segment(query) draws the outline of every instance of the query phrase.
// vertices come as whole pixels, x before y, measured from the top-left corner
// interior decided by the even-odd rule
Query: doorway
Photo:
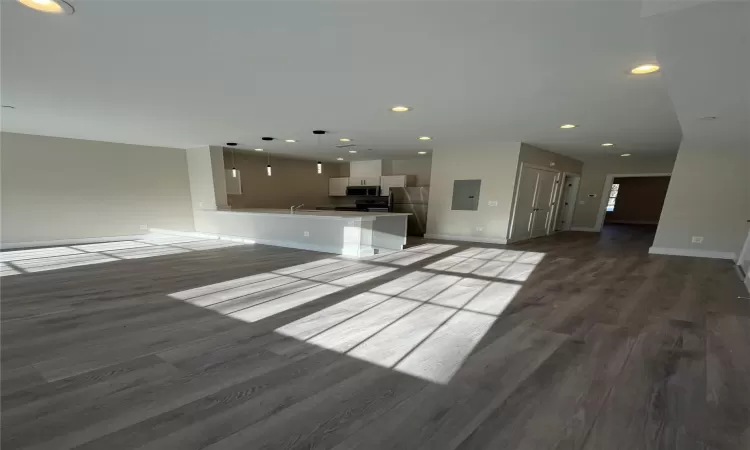
[[[559,203],[559,211],[555,222],[554,231],[567,231],[571,228],[576,205],[580,183],[580,175],[576,174],[566,174],[563,176],[562,190]]]
[[[595,227],[593,231],[601,231],[608,213],[614,213],[618,208],[622,211],[624,209],[631,210],[632,213],[614,215],[610,214],[608,223],[656,224],[660,215],[666,193],[666,184],[662,181],[663,190],[651,190],[655,193],[658,201],[652,203],[650,196],[655,194],[648,194],[650,188],[644,189],[637,187],[639,185],[645,185],[650,183],[629,182],[633,179],[648,178],[660,178],[668,183],[671,173],[644,173],[642,174],[608,174],[605,180]],[[649,202],[648,210],[651,212],[646,216],[636,216],[647,209],[642,206],[643,201]],[[625,182],[629,186],[635,186],[634,190],[626,186],[627,191],[622,189]],[[623,204],[628,205],[623,208]],[[654,210],[659,211],[654,214]],[[618,182],[614,183],[616,178]]]
[[[551,227],[555,201],[556,187],[559,181],[560,173],[543,168],[522,164],[517,187],[514,212],[510,236],[510,241],[516,241],[548,235]]]

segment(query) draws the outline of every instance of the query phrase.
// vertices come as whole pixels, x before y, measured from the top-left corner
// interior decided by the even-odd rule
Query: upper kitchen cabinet
[[[337,178],[329,178],[329,196],[347,196],[347,188],[349,185],[349,178],[343,177]]]
[[[369,161],[352,161],[350,164],[350,171],[349,186],[380,186],[380,179],[383,174],[383,160],[371,160]]]
[[[388,195],[391,188],[404,187],[409,185],[413,185],[414,181],[414,177],[406,175],[391,175],[389,176],[382,176],[380,180],[381,191],[381,195]]]

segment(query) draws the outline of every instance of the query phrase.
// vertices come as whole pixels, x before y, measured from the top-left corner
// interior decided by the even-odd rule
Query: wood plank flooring
[[[601,234],[569,232],[510,246],[414,240],[414,250],[360,261],[331,261],[332,255],[258,245],[212,248],[199,245],[184,253],[138,251],[142,259],[122,260],[2,277],[2,449],[338,449],[574,449],[591,450],[680,449],[748,450],[750,443],[750,300],[730,261],[647,255],[654,231],[653,227],[607,226]]]

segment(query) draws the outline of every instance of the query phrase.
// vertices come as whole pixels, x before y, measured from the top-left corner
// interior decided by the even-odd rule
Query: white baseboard
[[[490,238],[470,236],[459,236],[436,234],[426,234],[423,236],[427,239],[446,240],[450,240],[471,242],[475,242],[497,244],[501,244],[503,245],[508,243],[507,239],[501,238]]]
[[[37,247],[49,247],[60,246],[79,245],[93,243],[98,243],[114,241],[118,241],[142,239],[147,233],[136,235],[112,236],[106,237],[84,238],[43,241],[14,242],[10,243],[0,243],[0,248],[5,249],[34,248]]]
[[[567,231],[571,231],[590,232],[600,232],[600,230],[595,228],[596,227],[572,227]]]
[[[683,256],[704,258],[725,259],[736,261],[736,254],[732,252],[724,252],[704,250],[673,248],[657,247],[649,247],[649,254],[655,254],[679,256]]]

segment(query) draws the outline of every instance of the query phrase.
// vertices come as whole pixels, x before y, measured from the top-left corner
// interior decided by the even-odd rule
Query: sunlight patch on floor
[[[311,344],[324,349],[338,352],[404,373],[437,383],[448,383],[495,321],[515,298],[522,286],[519,282],[525,280],[545,255],[540,253],[506,251],[501,249],[471,248],[426,266],[424,270],[415,271],[276,329],[278,333],[297,339],[298,343],[287,343],[282,347],[282,353],[292,356],[297,352],[305,352],[305,346]],[[372,261],[390,263],[400,260],[396,255],[384,259],[376,259]],[[485,278],[497,278],[496,282]],[[474,274],[483,276],[475,279]]]
[[[232,247],[247,244],[243,242],[238,242],[221,239],[209,239],[197,237],[162,235],[144,235],[144,239],[34,249],[0,252],[0,260],[4,265],[0,272],[0,276],[39,272],[132,259],[137,259],[184,253],[195,251]]]

